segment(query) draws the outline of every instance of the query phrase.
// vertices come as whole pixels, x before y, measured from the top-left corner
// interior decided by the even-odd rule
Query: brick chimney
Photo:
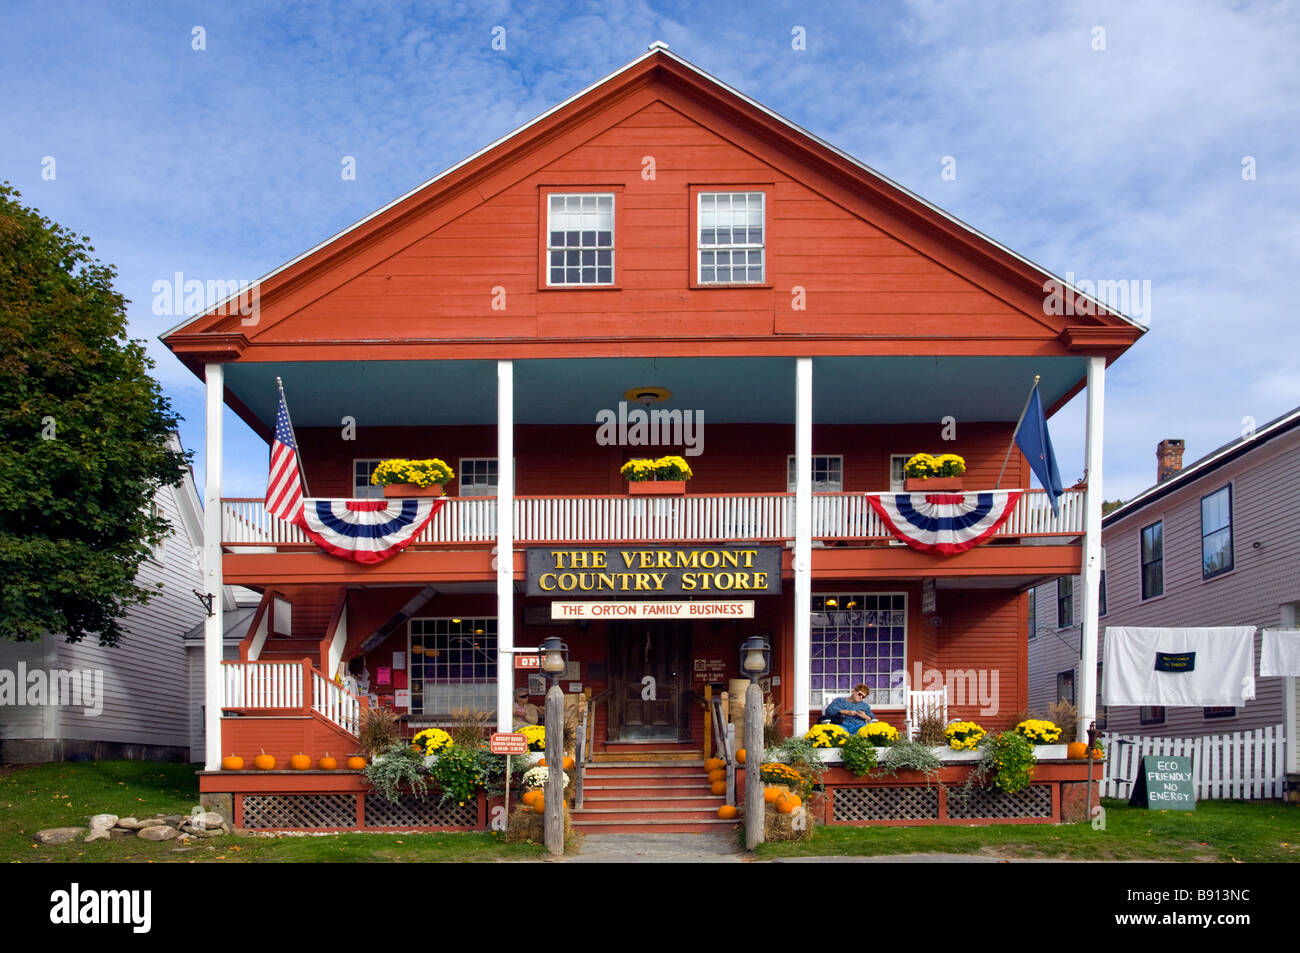
[[[1182,469],[1182,459],[1185,447],[1185,441],[1181,439],[1165,439],[1158,444],[1156,452],[1157,458],[1157,483],[1162,482]]]

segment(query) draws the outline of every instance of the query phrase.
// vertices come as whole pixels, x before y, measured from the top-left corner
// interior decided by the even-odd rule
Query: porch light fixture
[[[740,670],[753,681],[770,672],[771,651],[770,642],[766,636],[753,636],[744,640],[740,646]]]
[[[657,386],[645,386],[641,387],[634,387],[624,392],[625,400],[648,406],[665,401],[671,396],[671,392],[665,388]]]
[[[550,637],[543,640],[540,647],[542,671],[554,682],[567,670],[569,647],[558,637]]]

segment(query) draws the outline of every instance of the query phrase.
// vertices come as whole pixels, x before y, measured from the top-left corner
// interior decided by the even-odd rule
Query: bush
[[[845,768],[854,774],[860,776],[866,775],[872,768],[877,767],[877,749],[870,739],[860,734],[856,734],[845,741],[841,750],[841,755]]]

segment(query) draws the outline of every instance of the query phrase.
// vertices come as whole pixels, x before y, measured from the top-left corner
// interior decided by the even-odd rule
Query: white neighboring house
[[[192,748],[193,693],[184,635],[206,616],[194,590],[201,587],[200,567],[194,555],[202,549],[202,507],[190,468],[185,467],[180,485],[160,489],[152,503],[173,528],[162,544],[142,563],[137,579],[140,585],[157,593],[148,604],[130,607],[123,622],[123,635],[117,647],[101,647],[93,636],[74,644],[57,635],[26,643],[0,640],[0,670],[32,672],[36,670],[88,673],[92,683],[102,683],[102,695],[92,708],[82,705],[0,704],[0,761],[26,763],[71,760],[135,759],[189,761]],[[171,434],[171,449],[181,450],[179,436]]]
[[[1157,448],[1158,482],[1108,514],[1103,521],[1103,581],[1100,626],[1171,627],[1253,625],[1259,628],[1296,626],[1300,607],[1300,412],[1299,408],[1181,468],[1182,440],[1163,440]],[[1101,706],[1099,692],[1097,709],[1109,734],[1185,737],[1226,734],[1282,724],[1287,746],[1287,772],[1297,773],[1296,729],[1300,719],[1297,678],[1256,678],[1256,698],[1239,708]],[[1080,577],[1074,576],[1036,587],[1031,600],[1029,643],[1029,708],[1040,713],[1061,697],[1077,703],[1080,634],[1079,611]],[[1256,675],[1261,636],[1255,641]]]

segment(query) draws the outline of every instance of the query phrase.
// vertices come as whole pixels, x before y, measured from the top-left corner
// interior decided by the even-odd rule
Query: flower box
[[[934,477],[930,478],[905,478],[905,491],[910,493],[921,492],[961,492],[963,488],[963,477]]]
[[[628,488],[629,495],[685,495],[686,480],[649,480],[647,481],[628,481]]]
[[[1064,744],[1053,744],[1049,745],[1034,745],[1034,752],[1035,756],[1039,761],[1046,760],[1066,760],[1068,757],[1068,745]]]
[[[415,484],[395,483],[384,485],[384,498],[442,497],[443,493],[443,484],[431,484],[425,487],[421,487]]]

